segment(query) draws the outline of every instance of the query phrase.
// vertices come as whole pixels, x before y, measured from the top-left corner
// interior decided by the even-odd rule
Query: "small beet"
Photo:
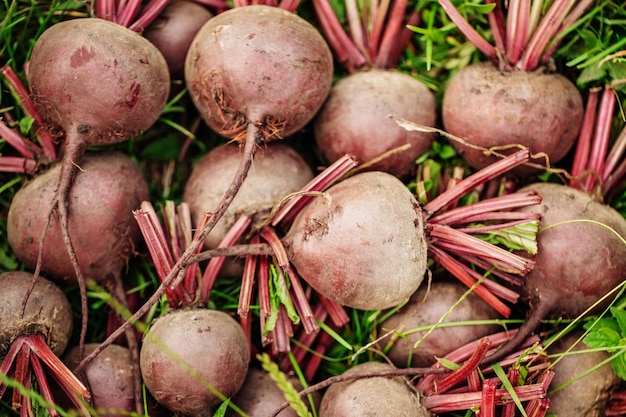
[[[3,358],[12,343],[17,337],[26,335],[41,334],[45,336],[48,344],[54,354],[60,356],[68,346],[73,325],[73,317],[70,305],[64,293],[55,284],[40,276],[33,288],[34,277],[31,273],[20,271],[13,271],[0,274],[0,288],[2,288],[2,296],[0,300],[0,358]],[[23,316],[21,313],[24,302],[25,307]],[[32,286],[32,293],[28,294]]]
[[[313,174],[306,162],[292,147],[284,143],[267,143],[257,153],[254,162],[243,185],[222,218],[208,236],[205,243],[208,248],[215,248],[240,215],[244,214],[252,217],[260,215],[264,219],[271,209],[283,198],[289,194],[298,191],[313,178]],[[195,224],[197,224],[206,212],[211,212],[219,203],[228,188],[242,157],[240,150],[236,144],[226,144],[213,149],[197,163],[185,185],[183,200],[188,204]]]
[[[140,368],[146,387],[158,402],[177,414],[193,416],[213,416],[215,409],[223,400],[236,394],[241,387],[246,377],[250,358],[250,351],[246,337],[239,323],[223,311],[193,308],[194,309],[177,309],[156,320],[145,335],[140,356]]]
[[[85,366],[83,373],[86,384],[90,389],[93,407],[98,413],[98,417],[117,417],[128,416],[130,412],[134,411],[135,402],[133,388],[133,367],[137,366],[132,361],[130,349],[119,345],[109,345]],[[78,346],[74,346],[65,353],[61,359],[72,369],[81,362],[80,350]],[[99,344],[85,344],[84,355],[91,353]]]
[[[267,372],[257,368],[250,368],[245,381],[242,387],[235,396],[231,399],[232,403],[236,405],[250,417],[266,417],[279,407],[286,401],[285,394]],[[297,413],[290,407],[275,415],[278,417],[297,417]],[[287,379],[294,387],[298,391],[302,390],[302,386],[295,376],[287,376]],[[313,393],[312,397],[315,405],[318,406],[320,401],[320,397],[319,393]],[[229,417],[234,417],[238,415],[230,408],[225,415]],[[308,399],[304,396],[303,400],[308,406]]]
[[[611,392],[617,388],[621,380],[612,369],[610,363],[606,363],[600,367],[596,367],[610,358],[610,353],[603,351],[581,353],[587,348],[584,343],[580,342],[572,346],[580,336],[580,332],[574,332],[563,337],[548,349],[550,354],[564,353],[564,357],[559,357],[553,368],[555,374],[550,386],[551,390],[548,395],[550,402],[549,412],[557,416],[578,417],[598,417],[604,415],[604,410]],[[594,368],[597,369],[569,385],[564,387],[560,387]]]
[[[177,0],[169,3],[167,7],[162,11],[152,24],[144,31],[143,35],[159,49],[167,62],[171,75],[183,75],[184,65],[188,49],[194,37],[200,29],[214,15],[206,7],[194,1],[184,0]]]
[[[409,149],[392,155],[367,168],[371,170],[385,171],[404,179],[414,174],[416,167],[415,161],[421,155],[430,150],[435,134],[415,131],[409,132],[398,125],[387,116],[392,114],[426,126],[434,126],[437,117],[435,97],[424,84],[407,74],[391,70],[372,69],[367,71],[363,70],[340,79],[334,86],[326,102],[315,119],[315,138],[322,154],[327,161],[333,162],[345,154],[354,154],[360,163],[365,163],[387,152],[406,144],[410,145]]]

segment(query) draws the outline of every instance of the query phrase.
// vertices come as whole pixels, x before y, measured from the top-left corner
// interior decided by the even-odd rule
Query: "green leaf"
[[[213,415],[213,417],[225,417],[227,411],[230,404],[230,399],[227,399],[227,400],[223,402]]]
[[[613,329],[617,332],[621,331],[620,330],[616,320],[612,317],[604,317],[600,318],[596,318],[590,321],[585,322],[583,326],[585,330],[590,330],[595,331],[596,329],[605,328]]]
[[[176,159],[180,153],[181,147],[181,141],[176,135],[166,135],[147,144],[142,150],[140,154],[140,158],[155,161],[160,161]]]
[[[619,328],[619,330],[622,336],[626,336],[626,311],[615,307],[611,307],[610,311],[613,316],[615,319]]]
[[[539,221],[531,221],[522,224],[482,233],[482,239],[490,243],[498,245],[499,244],[511,250],[524,250],[531,254],[537,254],[537,247],[536,236],[539,225]]]
[[[21,118],[18,123],[20,132],[25,135],[27,135],[30,131],[34,122],[34,118],[26,116],[22,118]]]
[[[592,348],[613,348],[619,345],[621,340],[621,336],[620,333],[612,329],[606,327],[595,329],[586,335],[583,341],[586,345]]]
[[[623,351],[622,352],[612,359],[611,364],[614,371],[621,379],[626,380],[626,356]]]

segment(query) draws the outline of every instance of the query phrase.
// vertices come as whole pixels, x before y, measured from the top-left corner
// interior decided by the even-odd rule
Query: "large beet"
[[[224,397],[231,397],[240,389],[246,377],[250,358],[250,351],[246,337],[239,323],[223,311],[204,309],[179,309],[165,315],[154,322],[145,336],[141,351],[140,366],[146,387],[159,403],[178,414],[200,417],[211,416],[222,400],[214,391],[218,390]]]
[[[490,62],[469,65],[452,77],[445,90],[442,106],[442,121],[446,131],[463,139],[471,144],[482,148],[520,146],[527,146],[533,154],[542,152],[548,155],[551,163],[555,163],[564,157],[574,144],[582,123],[584,109],[581,95],[576,86],[562,74],[546,72],[543,68],[533,72],[521,71],[502,71]],[[457,142],[451,143],[474,169],[480,169],[494,162],[498,158],[485,155],[483,151]],[[497,151],[504,153],[511,153],[520,148],[514,147],[507,151],[502,148]],[[545,160],[541,158],[533,162],[545,165]],[[519,167],[517,172],[530,172]]]
[[[34,101],[43,118],[54,127],[61,128],[65,135],[67,153],[73,153],[75,146],[83,147],[116,143],[126,140],[151,126],[160,115],[168,96],[170,80],[166,62],[157,48],[142,36],[118,24],[98,18],[84,18],[60,22],[47,29],[35,43],[28,68],[28,77]]]
[[[409,298],[422,282],[426,267],[426,246],[421,209],[412,194],[400,180],[388,173],[373,171],[358,174],[342,181],[328,189],[325,197],[317,197],[301,210],[283,240],[291,262],[300,274],[313,288],[326,297],[343,305],[368,310],[374,310],[392,307]]]
[[[626,220],[614,209],[595,200],[590,194],[561,184],[537,183],[524,187],[519,191],[536,190],[542,197],[542,202],[538,205],[527,207],[519,210],[541,213],[540,231],[537,235],[538,248],[534,268],[524,279],[524,296],[531,307],[529,315],[517,335],[487,360],[500,357],[512,349],[538,327],[543,319],[552,313],[574,318],[584,312],[602,297],[622,283],[626,274],[626,246],[617,235],[626,238]]]
[[[142,236],[131,212],[138,208],[141,202],[150,198],[147,182],[138,166],[127,155],[115,152],[86,154],[69,196],[69,231],[82,273],[86,278],[101,281],[121,272]],[[44,173],[30,180],[13,198],[7,218],[7,230],[8,240],[17,257],[30,269],[35,269],[38,260],[40,237],[49,213],[49,204],[55,194],[62,166],[57,164]],[[58,215],[54,212],[43,245],[42,271],[63,281],[76,283],[76,275],[64,243]]]
[[[228,137],[233,137],[245,130],[249,123],[261,124],[262,135],[265,139],[285,137],[298,130],[313,118],[326,98],[331,86],[333,69],[331,52],[321,35],[310,23],[295,14],[273,6],[256,5],[235,8],[222,13],[208,21],[197,34],[189,49],[185,66],[185,79],[191,95],[203,118],[212,129]]]

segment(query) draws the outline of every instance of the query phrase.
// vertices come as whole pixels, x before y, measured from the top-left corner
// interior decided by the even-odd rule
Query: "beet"
[[[125,347],[118,345],[109,345],[84,368],[84,379],[91,393],[93,407],[98,413],[98,417],[117,417],[128,416],[130,412],[134,411],[135,402],[133,388],[133,379],[132,370],[135,365],[132,360],[130,351]],[[71,368],[76,367],[82,359],[79,346],[73,346],[63,355],[62,360]],[[99,345],[93,343],[84,345],[85,355],[90,353]],[[65,409],[70,410],[66,405]]]
[[[194,1],[184,0],[176,0],[169,3],[167,7],[162,11],[152,24],[144,31],[143,35],[158,48],[167,62],[170,73],[174,76],[183,76],[184,64],[189,47],[194,37],[200,29],[213,15],[206,7]]]
[[[247,374],[250,357],[250,351],[246,337],[241,327],[233,318],[223,311],[193,308],[175,310],[157,319],[151,326],[144,338],[140,358],[140,368],[146,387],[158,402],[177,414],[197,416],[212,416],[215,409],[225,398],[233,396],[241,387]],[[215,390],[219,391],[221,396],[216,395]]]
[[[528,147],[534,155],[542,151],[548,155],[552,164],[561,160],[574,145],[582,123],[583,105],[581,94],[573,83],[562,75],[542,69],[534,71],[501,71],[490,62],[471,65],[456,73],[449,82],[444,93],[442,107],[442,119],[445,130],[449,133],[460,137],[471,144],[482,148],[501,147],[500,152],[509,153],[519,148],[503,151],[508,145],[521,145]],[[485,155],[483,151],[454,141],[453,145],[461,155],[473,168],[480,169],[494,162],[498,158]],[[540,158],[533,162],[545,164],[545,160]],[[527,169],[517,168],[518,172],[531,172]]]
[[[550,403],[549,411],[557,416],[580,417],[598,417],[604,415],[604,410],[611,392],[616,389],[621,380],[614,372],[610,363],[606,363],[600,367],[596,368],[600,364],[610,358],[610,353],[603,351],[581,353],[588,348],[581,342],[574,344],[580,336],[579,331],[567,335],[560,339],[548,349],[552,356],[563,352],[564,356],[556,356],[553,361],[555,362],[553,369],[555,373],[551,385],[551,390],[548,396]],[[560,386],[594,368],[596,369],[580,379],[565,387]]]
[[[357,174],[334,185],[325,192],[326,196],[314,199],[300,211],[283,240],[289,259],[299,274],[318,292],[328,298],[343,305],[368,310],[390,308],[409,298],[422,282],[426,267],[426,242],[421,210],[413,195],[400,180],[388,173],[374,171]]]
[[[231,399],[232,403],[236,405],[250,417],[266,417],[269,415],[286,401],[285,394],[267,372],[257,368],[250,368],[244,383],[236,395]],[[278,417],[297,417],[297,413],[290,407],[275,415]],[[302,390],[302,386],[296,377],[292,375],[286,378],[294,387],[298,391]],[[319,405],[321,396],[317,393],[312,394],[314,404]],[[225,415],[229,417],[234,417],[240,415],[229,409]],[[308,401],[306,397],[302,399],[308,406]]]
[[[223,217],[208,236],[205,243],[208,248],[215,248],[240,215],[260,216],[263,221],[273,206],[290,193],[298,191],[313,178],[313,174],[306,162],[292,147],[284,143],[269,143],[258,151],[253,164],[244,183]],[[233,177],[241,160],[242,156],[236,144],[226,144],[215,148],[206,154],[195,166],[185,185],[183,200],[188,203],[194,224],[198,224],[204,214],[213,210],[219,204]]]
[[[431,148],[434,137],[433,133],[414,131],[410,132],[397,125],[388,115],[392,114],[426,126],[434,126],[436,121],[436,103],[434,95],[425,85],[409,75],[393,70],[372,69],[367,71],[363,70],[342,78],[334,85],[326,102],[316,117],[314,126],[316,142],[325,160],[333,162],[345,154],[353,154],[361,164],[367,162],[386,152],[406,144],[410,145],[409,149],[390,156],[375,164],[368,167],[368,169],[388,172],[400,178],[406,179],[415,173],[417,158]]]
[[[614,233],[626,238],[626,219],[614,209],[595,200],[590,194],[564,185],[551,183],[535,183],[519,190],[535,190],[543,197],[540,205],[530,206],[521,210],[541,213],[540,231],[537,235],[538,252],[534,257],[535,266],[524,279],[523,296],[531,307],[529,315],[517,335],[492,356],[485,358],[490,361],[503,357],[533,332],[548,315],[552,314],[574,318],[584,312],[606,294],[622,283],[626,273],[626,246]],[[596,310],[609,302],[611,298],[597,306]],[[556,224],[570,220],[574,222],[564,224]]]
[[[33,275],[27,272],[19,271],[0,273],[0,288],[2,288],[2,296],[0,300],[0,358],[4,358],[10,346],[17,337],[26,335],[39,334],[44,335],[50,348],[55,355],[60,356],[68,346],[73,325],[73,317],[71,307],[64,293],[55,284],[40,276],[33,288]],[[28,295],[23,316],[21,313],[27,294]],[[32,293],[28,294],[32,286]]]
[[[418,392],[412,389],[404,377],[389,378],[385,377],[363,377],[365,378],[337,383],[330,386],[322,397],[319,412],[319,417],[349,417],[353,416],[390,417],[400,416],[413,417],[427,417],[431,414],[422,406]],[[355,366],[346,371],[343,375],[352,375],[362,373],[381,371],[393,369],[390,365],[378,362],[367,362]]]
[[[88,279],[101,282],[122,271],[141,237],[138,227],[131,212],[138,208],[141,202],[149,198],[147,182],[138,166],[125,154],[113,152],[87,154],[81,165],[81,170],[76,176],[68,198],[69,208],[68,228],[82,273]],[[7,218],[7,230],[8,240],[17,257],[31,270],[37,266],[41,233],[48,218],[50,201],[54,198],[63,164],[56,164],[47,171],[29,181],[14,195]],[[63,282],[76,283],[77,277],[65,247],[58,214],[54,212],[45,237],[41,270]]]
[[[244,139],[238,136],[251,125],[259,125],[261,140],[276,139],[287,136],[300,129],[313,118],[327,96],[331,85],[333,69],[330,50],[318,31],[309,23],[295,14],[273,6],[256,5],[235,8],[222,13],[207,22],[197,34],[189,49],[185,70],[185,79],[193,100],[207,124],[218,133],[227,137]]]
[[[459,303],[467,290],[466,286],[457,281],[441,281],[436,279],[427,287],[421,286],[411,297],[407,304],[379,325],[379,331],[381,335],[387,332],[406,333],[406,336],[401,336],[394,342],[387,354],[390,360],[398,367],[425,367],[433,365],[439,357],[443,357],[450,352],[470,342],[497,331],[500,326],[493,324],[470,324],[466,322],[494,319],[499,318],[499,314],[475,294],[471,293]],[[454,327],[438,327],[433,330],[412,331],[412,329],[436,325],[446,316],[441,323],[464,322]],[[382,347],[390,341],[390,337],[385,337],[379,342]]]

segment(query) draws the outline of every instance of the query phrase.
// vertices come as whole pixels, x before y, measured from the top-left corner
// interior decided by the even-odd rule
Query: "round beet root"
[[[183,75],[184,64],[187,52],[192,41],[195,36],[200,29],[213,15],[207,8],[196,2],[187,0],[177,0],[171,2],[159,15],[152,24],[143,34],[149,40],[160,50],[166,60],[171,74],[176,75]]]
[[[434,137],[433,133],[413,131],[409,132],[398,125],[387,116],[392,114],[422,125],[435,126],[437,105],[434,95],[425,85],[409,75],[391,70],[373,69],[354,73],[339,80],[333,87],[327,100],[315,119],[315,137],[320,150],[325,159],[331,163],[346,154],[355,155],[360,164],[367,162],[386,152],[408,143],[410,148],[386,158],[367,169],[385,171],[401,178],[407,178],[415,172],[417,158],[431,148]]]
[[[621,380],[614,372],[609,362],[589,374],[565,387],[558,388],[564,384],[596,367],[611,356],[608,352],[600,351],[583,353],[579,352],[588,348],[581,341],[568,351],[580,336],[579,331],[562,338],[549,348],[549,354],[564,353],[564,357],[559,357],[553,368],[555,373],[551,385],[551,391],[548,395],[550,402],[549,412],[557,416],[578,417],[597,417],[602,416],[610,394],[619,384]]]
[[[334,384],[329,387],[322,398],[319,411],[319,417],[360,417],[364,416],[375,417],[427,417],[431,415],[421,404],[418,392],[410,387],[408,380],[403,377],[390,378],[386,377],[363,377],[363,378]],[[362,373],[392,370],[392,366],[384,363],[374,362],[367,362],[348,369],[343,375],[352,375]]]
[[[574,318],[581,314],[613,289],[621,284],[626,276],[626,246],[622,241],[626,236],[626,221],[622,215],[611,207],[598,202],[590,194],[565,185],[550,183],[537,183],[524,187],[519,191],[534,190],[542,196],[541,204],[526,207],[518,210],[541,213],[540,231],[537,235],[538,253],[534,256],[535,266],[524,278],[523,295],[531,307],[530,313],[517,335],[487,360],[501,357],[519,344],[540,325],[541,321],[552,313]],[[596,311],[603,306],[598,304]]]
[[[396,313],[381,323],[379,333],[383,334],[390,331],[408,333],[405,337],[401,337],[396,340],[387,354],[390,360],[399,367],[425,367],[433,365],[439,357],[443,357],[455,349],[489,334],[494,333],[499,329],[498,325],[479,324],[473,325],[466,322],[495,319],[500,317],[498,313],[474,293],[470,294],[459,303],[461,298],[467,290],[466,286],[456,281],[435,281],[428,287],[420,287],[406,305]],[[463,322],[463,324],[451,327],[439,327],[432,331],[428,330],[412,331],[412,329],[437,325],[444,315],[448,315],[442,323]],[[379,342],[382,347],[389,342],[390,337],[386,337]]]
[[[38,110],[46,121],[63,130],[65,134],[66,148],[85,147],[122,142],[151,126],[160,115],[169,94],[170,80],[167,65],[162,55],[154,45],[140,35],[118,24],[98,18],[83,18],[60,22],[44,31],[33,47],[28,69],[28,76],[33,98]]]
[[[240,389],[246,377],[250,358],[250,351],[246,337],[239,323],[226,313],[218,310],[200,309],[181,309],[172,311],[154,322],[145,336],[140,355],[140,368],[146,387],[158,402],[175,413],[192,416],[211,416],[224,397],[231,397]],[[216,395],[216,389],[223,397]]]
[[[40,276],[33,287],[33,274],[26,272],[14,271],[0,274],[0,288],[2,288],[2,295],[0,299],[0,359],[4,357],[13,341],[20,336],[39,334],[44,336],[49,347],[55,355],[60,356],[68,345],[73,325],[73,317],[70,305],[64,293],[54,284]],[[33,289],[25,305],[24,314],[21,315],[23,304],[31,287]]]
[[[327,44],[315,27],[294,13],[273,6],[256,5],[234,8],[220,14],[209,20],[198,33],[190,47],[185,66],[185,79],[193,100],[207,124],[218,133],[231,138],[237,136],[246,129],[249,123],[261,124],[261,134],[264,139],[285,137],[300,129],[314,117],[326,98],[331,87],[333,71],[332,55]]]
[[[98,417],[117,417],[128,416],[130,412],[135,411],[135,402],[133,388],[133,369],[135,365],[132,360],[130,351],[125,347],[118,345],[109,345],[84,367],[84,378],[91,394],[93,408],[98,412]],[[76,346],[69,349],[63,356],[63,362],[73,369],[80,363],[83,358],[79,356],[79,348]],[[84,351],[85,356],[94,351],[98,344],[86,344]]]
[[[375,171],[361,173],[343,180],[326,191],[325,196],[314,199],[299,212],[283,241],[291,262],[300,274],[313,288],[326,297],[343,305],[366,310],[373,310],[390,308],[409,298],[422,282],[426,267],[426,244],[421,210],[413,195],[399,179],[387,173]]]
[[[266,417],[274,411],[286,401],[285,394],[266,371],[256,368],[250,368],[245,381],[243,385],[236,395],[231,399],[232,403],[236,405],[250,417]],[[298,414],[290,406],[281,412],[276,417],[297,417]],[[302,390],[302,386],[295,376],[287,376],[287,379],[294,387],[298,391]],[[229,417],[235,417],[239,415],[230,408],[225,415]],[[314,392],[313,397],[314,404],[319,405],[320,395]],[[308,405],[308,400],[305,396],[304,401]]]
[[[268,143],[257,151],[254,163],[251,167],[246,180],[223,216],[208,236],[205,243],[208,248],[215,248],[227,232],[241,214],[252,216],[267,214],[285,196],[300,189],[313,178],[313,174],[306,162],[293,148],[283,143]],[[197,163],[185,185],[183,200],[188,204],[195,224],[197,224],[205,213],[215,209],[223,197],[240,163],[242,157],[238,144],[226,144],[213,149]]]
[[[575,85],[564,76],[541,69],[534,71],[501,71],[490,62],[468,65],[453,76],[445,90],[442,106],[442,121],[446,131],[463,139],[473,145],[486,148],[514,145],[528,146],[532,154],[543,152],[549,156],[551,163],[555,163],[565,156],[576,141],[582,123],[584,110],[581,94]],[[453,141],[453,145],[470,165],[476,169],[485,167],[499,158],[487,156],[481,151]],[[498,149],[502,153],[510,154],[520,148],[514,147],[507,151]],[[528,168],[520,167],[515,172],[531,172]],[[541,157],[533,162],[545,165],[545,159]]]
[[[82,273],[85,277],[99,282],[121,272],[142,236],[132,214],[149,195],[147,182],[138,166],[125,154],[114,152],[87,154],[81,164],[81,170],[76,176],[69,197],[69,232]],[[38,258],[41,234],[50,211],[50,204],[56,191],[62,164],[57,164],[44,173],[34,178],[15,194],[10,207],[7,220],[7,230],[8,240],[17,257],[30,269],[35,269]],[[57,214],[53,213],[43,244],[43,253],[41,270],[58,279],[70,283],[76,283],[76,275],[66,248]]]

